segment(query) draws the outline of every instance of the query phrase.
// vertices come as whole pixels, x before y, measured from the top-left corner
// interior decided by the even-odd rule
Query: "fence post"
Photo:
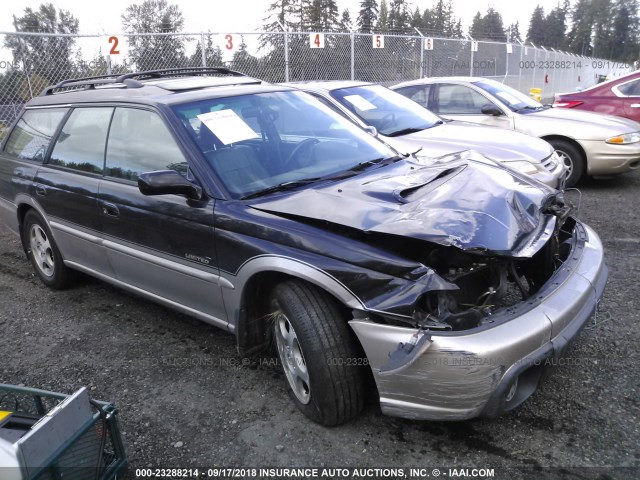
[[[289,60],[288,35],[288,31],[283,24],[277,21],[278,24],[283,31],[284,39],[284,50],[285,72],[285,82],[289,82]]]
[[[518,90],[521,91],[522,68],[523,64],[523,57],[525,48],[526,48],[524,44],[519,39],[518,42],[520,45],[520,58],[519,65],[518,86]]]
[[[355,34],[353,30],[352,29],[350,34],[351,54],[350,63],[351,73],[351,81],[355,80]]]
[[[473,62],[474,62],[474,58],[473,43],[475,40],[469,35],[467,35],[467,38],[471,41],[470,50],[470,77],[473,77],[474,73]]]
[[[201,32],[201,57],[202,67],[207,67],[206,62],[205,43],[205,36],[204,32]]]
[[[417,27],[414,27],[415,31],[420,35],[420,72],[418,78],[419,79],[423,78],[424,74],[424,35],[419,31]]]

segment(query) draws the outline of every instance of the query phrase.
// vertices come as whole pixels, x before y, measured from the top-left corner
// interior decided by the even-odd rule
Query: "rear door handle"
[[[113,217],[118,217],[119,215],[119,211],[116,205],[106,202],[102,202],[102,210],[103,214]]]
[[[635,104],[631,104],[630,107],[633,108],[640,108],[640,103],[633,103]]]
[[[45,196],[46,194],[46,190],[45,186],[38,184],[36,185],[35,186],[35,191],[37,195],[41,196]]]

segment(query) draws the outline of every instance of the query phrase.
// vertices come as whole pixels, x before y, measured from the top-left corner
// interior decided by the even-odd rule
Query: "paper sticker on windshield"
[[[497,92],[496,95],[497,96],[501,99],[507,102],[508,104],[513,105],[520,103],[520,101],[515,97],[509,93],[505,92]]]
[[[348,95],[343,98],[349,102],[358,109],[362,111],[373,110],[371,109],[376,109],[376,106],[371,103],[361,96],[359,95]]]
[[[259,138],[257,134],[253,131],[249,125],[231,109],[226,109],[197,115],[197,118],[203,122],[206,127],[210,129],[223,144],[228,145],[237,142],[254,138]]]

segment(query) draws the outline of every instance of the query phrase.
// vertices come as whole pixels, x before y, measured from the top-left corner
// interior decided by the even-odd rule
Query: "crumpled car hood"
[[[415,238],[447,246],[455,246],[464,250],[515,257],[531,257],[542,247],[553,233],[557,218],[551,213],[545,213],[543,206],[553,200],[556,191],[525,176],[504,168],[475,152],[464,152],[435,160],[424,157],[413,157],[390,165],[374,167],[356,176],[337,182],[257,199],[250,204],[254,208],[277,215],[292,217],[298,221],[322,221],[363,231]]]

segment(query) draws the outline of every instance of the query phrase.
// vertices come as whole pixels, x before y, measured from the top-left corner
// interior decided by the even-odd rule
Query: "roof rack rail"
[[[64,80],[54,85],[48,86],[41,92],[40,96],[52,95],[58,89],[83,86],[86,89],[94,89],[96,85],[115,84],[122,84],[130,88],[141,88],[143,85],[139,80],[158,78],[194,76],[203,75],[214,73],[233,76],[239,76],[246,77],[247,75],[240,72],[223,67],[184,67],[182,68],[174,68],[153,70],[123,74],[115,74],[95,76]]]

